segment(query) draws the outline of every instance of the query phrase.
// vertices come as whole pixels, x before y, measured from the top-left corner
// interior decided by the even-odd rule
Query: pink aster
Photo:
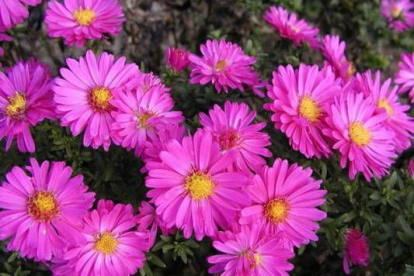
[[[388,173],[389,168],[393,162],[393,158],[396,157],[394,143],[393,141],[395,136],[394,132],[387,129],[384,125],[389,116],[385,111],[378,113],[377,108],[370,98],[366,98],[362,93],[348,93],[342,95],[336,99],[335,103],[331,105],[326,119],[327,123],[327,127],[322,132],[332,139],[334,149],[338,150],[341,155],[340,164],[342,168],[349,167],[349,178],[354,179],[357,172],[362,172],[368,182],[374,175],[379,178]]]
[[[294,257],[294,253],[290,250],[283,248],[279,235],[268,235],[259,224],[250,227],[246,226],[241,226],[240,231],[234,232],[227,231],[219,233],[218,237],[214,239],[213,246],[218,250],[220,254],[208,257],[208,262],[214,265],[209,269],[209,273],[224,276],[231,276],[235,275],[242,276],[288,276],[288,271],[293,270],[293,265],[288,262],[288,259]]]
[[[229,88],[243,91],[247,88],[251,88],[255,94],[262,96],[262,92],[260,90],[262,82],[258,73],[254,72],[253,64],[256,62],[256,58],[246,55],[238,45],[222,40],[208,40],[205,45],[201,45],[200,49],[202,54],[202,57],[192,54],[189,55],[189,59],[191,63],[191,77],[190,81],[192,84],[197,83],[204,85],[208,83],[212,83],[218,93],[222,92],[224,90],[228,94]]]
[[[340,40],[339,36],[334,36],[326,35],[322,41],[322,46],[321,50],[326,60],[328,65],[332,67],[337,78],[341,78],[344,82],[348,82],[354,74],[356,70],[352,62],[348,61],[345,55],[345,51],[346,43]]]
[[[384,121],[384,126],[395,134],[394,137],[395,148],[398,153],[408,149],[411,145],[411,140],[413,137],[414,127],[414,123],[411,117],[406,112],[410,110],[410,106],[402,104],[398,101],[398,97],[397,93],[398,87],[391,87],[391,79],[387,79],[384,83],[381,83],[381,75],[380,71],[375,72],[375,78],[370,71],[363,74],[358,74],[356,78],[359,86],[361,87],[366,96],[370,98],[377,107],[379,113],[385,111],[388,115],[388,119]]]
[[[398,65],[400,69],[396,74],[395,79],[395,83],[401,85],[402,85],[400,91],[399,89],[399,93],[403,93],[409,91],[409,96],[411,99],[411,103],[414,103],[414,53],[410,53],[412,54],[402,54],[401,56],[401,60],[398,64]]]
[[[72,135],[76,136],[85,130],[83,141],[84,146],[92,146],[95,150],[102,145],[107,152],[111,143],[110,131],[113,120],[111,113],[115,107],[110,103],[117,90],[122,89],[124,84],[133,76],[139,72],[138,67],[134,64],[125,65],[125,57],[115,60],[114,56],[107,53],[103,53],[96,57],[92,51],[88,51],[85,57],[81,57],[79,61],[72,59],[67,59],[67,64],[69,69],[63,67],[60,71],[62,78],[57,78],[56,83],[53,88],[54,92],[54,100],[57,106],[57,110],[61,117],[61,125],[70,127]]]
[[[155,136],[158,131],[162,130],[168,125],[180,123],[184,120],[181,111],[172,111],[174,102],[169,93],[165,93],[161,86],[157,85],[144,94],[135,89],[131,90],[127,89],[116,93],[114,99],[111,103],[116,109],[112,113],[114,121],[111,127],[112,131],[111,135],[115,144],[119,145],[129,150],[133,149],[136,156],[140,156],[143,152],[148,143],[150,138]]]
[[[83,218],[84,226],[83,235],[87,242],[69,249],[65,255],[64,259],[68,261],[68,265],[73,269],[74,275],[91,276],[127,276],[135,274],[139,268],[143,267],[145,260],[145,256],[144,252],[148,251],[148,241],[147,233],[137,231],[133,211],[132,205],[115,204],[111,201],[101,200],[98,203],[97,209],[87,213]]]
[[[233,149],[237,154],[236,160],[234,164],[236,170],[244,171],[248,172],[250,169],[254,171],[266,164],[266,160],[262,157],[270,157],[272,154],[266,147],[270,145],[270,138],[266,132],[261,132],[267,123],[262,122],[256,124],[252,123],[256,115],[256,111],[250,111],[248,106],[243,103],[239,104],[226,101],[223,109],[219,106],[215,104],[214,108],[209,110],[209,114],[200,113],[200,122],[206,132],[211,133],[215,141],[219,143],[222,152]]]
[[[298,19],[296,13],[290,13],[285,9],[281,7],[271,6],[266,12],[263,17],[273,28],[277,30],[282,38],[288,39],[293,41],[296,46],[301,46],[303,42],[308,43],[311,47],[315,49],[319,48],[318,41],[318,37],[319,29],[310,25],[303,19]]]
[[[173,47],[169,47],[166,54],[166,58],[167,66],[175,72],[177,73],[181,72],[186,69],[189,65],[190,64],[190,60],[188,58],[189,56],[189,52],[184,49],[177,49]]]
[[[76,244],[84,242],[78,231],[83,227],[80,222],[83,216],[92,205],[94,200],[94,193],[87,191],[87,187],[83,182],[83,175],[72,176],[72,169],[66,166],[64,162],[44,162],[39,165],[37,161],[32,158],[29,166],[26,167],[26,171],[19,167],[15,166],[6,175],[6,179],[0,188],[0,240],[11,238],[7,246],[8,250],[17,251],[22,257],[34,258],[38,261],[51,260],[52,257],[61,257],[68,244]]]
[[[272,167],[264,167],[262,171],[253,177],[253,185],[247,188],[247,193],[250,195],[252,202],[251,206],[244,208],[241,212],[241,217],[239,222],[243,225],[248,224],[263,223],[269,235],[275,234],[281,232],[284,240],[284,244],[288,247],[294,246],[298,247],[311,241],[319,240],[315,232],[320,228],[317,222],[326,218],[326,213],[318,209],[325,201],[324,196],[327,191],[320,188],[322,181],[313,179],[311,168],[304,169],[296,164],[290,165],[286,160],[276,159]]]
[[[125,20],[124,15],[122,11],[122,7],[117,0],[64,0],[63,3],[56,1],[49,1],[45,19],[48,35],[53,38],[60,37],[64,38],[65,44],[70,45],[75,45],[82,48],[86,40],[93,40],[105,38],[105,34],[116,35],[122,30],[122,24]]]
[[[381,12],[382,16],[386,19],[389,25],[394,31],[399,32],[406,30],[414,26],[414,4],[409,0],[382,0],[381,5]]]
[[[298,69],[294,70],[290,64],[286,67],[280,66],[277,71],[273,72],[273,83],[268,88],[268,96],[274,101],[264,105],[265,109],[273,112],[271,119],[275,124],[275,128],[286,134],[293,149],[299,151],[308,158],[315,157],[329,156],[331,151],[327,141],[322,132],[325,125],[324,118],[326,117],[327,107],[332,103],[335,96],[341,89],[339,84],[329,67],[320,71],[316,65],[312,66],[301,64]]]
[[[50,77],[48,69],[36,62],[18,62],[15,66],[6,70],[6,74],[0,72],[0,139],[7,137],[5,148],[8,150],[15,139],[17,141],[17,145],[20,152],[35,152],[35,144],[31,132],[31,127],[35,126],[46,118],[51,119],[56,118],[52,90],[53,81]]]
[[[349,266],[358,265],[366,267],[368,263],[370,257],[369,250],[369,246],[366,238],[364,234],[360,230],[356,229],[349,229],[345,236],[345,248],[343,262],[343,267],[346,274],[350,274]]]
[[[160,78],[152,73],[153,72],[148,73],[144,73],[140,72],[137,74],[135,74],[133,78],[125,84],[125,89],[134,90],[138,93],[144,94],[153,89],[160,89],[161,91],[165,93],[170,92],[170,88],[167,87],[162,83]]]
[[[201,240],[205,236],[211,236],[215,235],[219,227],[224,228],[229,226],[234,221],[237,211],[249,203],[249,198],[240,190],[250,183],[247,177],[241,173],[227,172],[227,167],[233,164],[235,157],[235,153],[231,151],[221,155],[219,143],[215,142],[210,134],[199,130],[191,137],[184,137],[181,143],[175,140],[168,143],[167,150],[160,153],[160,157],[162,161],[153,166],[149,171],[145,184],[151,189],[147,195],[154,200],[157,212],[169,228],[175,226],[183,231],[184,237],[189,238],[194,233],[197,240]]]
[[[4,30],[9,29],[13,27],[18,24],[22,23],[29,16],[29,12],[27,9],[26,5],[33,6],[37,5],[43,1],[40,0],[0,0],[0,30]]]

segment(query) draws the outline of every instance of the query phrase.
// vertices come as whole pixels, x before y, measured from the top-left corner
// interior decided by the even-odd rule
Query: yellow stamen
[[[6,114],[11,117],[20,117],[23,115],[24,115],[26,108],[26,101],[25,96],[19,93],[17,93],[12,97],[8,98],[9,103],[6,108]]]
[[[90,96],[90,102],[93,108],[98,111],[107,111],[111,108],[110,101],[112,99],[112,95],[110,90],[104,87],[97,87],[92,90]]]
[[[210,196],[213,192],[215,184],[214,183],[211,179],[210,176],[204,173],[200,172],[194,172],[186,178],[185,184],[185,188],[193,199],[197,200],[201,200],[206,198]]]
[[[147,121],[154,116],[154,114],[149,112],[146,112],[140,115],[137,115],[138,119],[138,123],[140,128],[146,129],[148,128]]]
[[[118,241],[116,239],[111,233],[107,232],[102,235],[98,235],[98,237],[95,242],[95,247],[94,245],[95,250],[99,252],[104,254],[109,255],[114,253],[118,245]]]
[[[289,27],[296,33],[300,32],[300,28],[293,24],[288,24]]]
[[[318,121],[319,118],[321,114],[321,110],[314,100],[311,98],[307,96],[305,96],[301,101],[300,103],[299,110],[300,115],[306,118],[309,122],[313,123],[317,121]]]
[[[268,219],[274,223],[280,223],[285,221],[287,217],[289,210],[289,206],[287,202],[284,198],[275,198],[267,203],[265,207],[265,214],[268,218]]]
[[[393,109],[389,104],[387,100],[388,99],[381,99],[378,103],[378,108],[383,108],[385,109],[387,114],[390,116],[393,114]]]
[[[53,194],[45,191],[37,192],[34,196],[30,197],[28,201],[28,213],[37,220],[41,221],[45,221],[49,220],[53,218],[57,215],[59,211],[57,202]]]
[[[396,18],[400,17],[403,11],[404,10],[397,6],[392,6],[391,9],[391,13],[392,17]]]
[[[219,60],[216,65],[216,70],[220,72],[222,72],[225,66],[227,66],[227,64],[225,60]]]
[[[353,143],[357,145],[358,146],[364,146],[368,145],[372,137],[369,130],[363,126],[363,124],[359,122],[353,122],[349,127],[349,135]]]
[[[88,9],[80,9],[74,12],[76,13],[73,14],[76,21],[79,25],[84,26],[88,26],[94,21],[96,17],[96,13],[92,10]]]
[[[347,76],[349,80],[355,73],[356,71],[356,69],[353,63],[351,62],[349,62],[347,70]]]

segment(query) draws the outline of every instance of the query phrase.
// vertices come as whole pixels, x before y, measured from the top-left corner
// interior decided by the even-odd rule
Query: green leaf
[[[166,266],[164,262],[157,256],[151,253],[148,253],[147,258],[148,261],[154,264],[159,267],[165,268]]]

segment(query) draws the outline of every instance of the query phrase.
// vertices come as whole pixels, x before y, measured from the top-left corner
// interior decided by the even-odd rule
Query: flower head
[[[205,45],[201,45],[200,49],[202,54],[202,57],[192,54],[189,55],[189,59],[191,63],[191,77],[190,82],[204,85],[211,82],[214,86],[217,92],[219,93],[223,90],[228,94],[229,88],[244,91],[246,87],[253,89],[254,93],[260,96],[261,94],[260,88],[262,83],[259,78],[259,74],[254,72],[253,64],[256,62],[256,59],[245,54],[239,46],[230,42],[223,40],[208,40]]]
[[[398,65],[400,69],[396,74],[395,78],[395,83],[403,86],[401,88],[398,93],[403,93],[409,91],[409,95],[411,99],[411,103],[414,103],[414,53],[410,53],[412,54],[402,54],[401,56],[401,60],[398,64]]]
[[[258,169],[266,163],[263,157],[270,157],[271,153],[266,147],[270,145],[270,137],[264,132],[259,132],[265,127],[265,123],[252,124],[257,112],[250,111],[247,105],[243,103],[240,104],[227,101],[224,106],[224,109],[217,105],[209,111],[209,115],[200,112],[200,121],[203,126],[205,131],[211,133],[215,141],[219,143],[222,152],[233,149],[238,154],[234,164],[236,169],[242,171],[246,171]]]
[[[296,164],[290,165],[286,160],[276,159],[272,167],[265,167],[259,174],[254,176],[253,181],[253,185],[246,189],[252,200],[251,206],[244,208],[241,212],[240,223],[243,225],[248,224],[263,223],[268,234],[271,235],[281,232],[284,240],[284,244],[288,247],[294,246],[298,247],[303,244],[307,244],[310,240],[316,241],[319,239],[315,233],[319,228],[318,222],[326,218],[326,213],[318,209],[325,201],[323,197],[326,193],[326,190],[319,189],[322,181],[311,178],[312,169],[304,169]]]
[[[379,178],[388,172],[388,169],[393,162],[392,158],[396,157],[393,139],[395,135],[393,131],[387,129],[384,125],[389,116],[386,112],[377,113],[377,107],[370,98],[366,98],[363,93],[355,93],[349,92],[338,97],[328,110],[327,127],[323,130],[324,134],[331,138],[333,142],[333,148],[339,151],[341,155],[340,164],[342,168],[349,166],[349,178],[354,179],[357,172],[362,172],[366,179],[370,180],[373,175]]]
[[[84,228],[82,233],[87,242],[73,247],[69,249],[64,258],[68,262],[67,264],[76,275],[126,276],[136,274],[136,271],[143,266],[145,259],[145,252],[149,250],[147,233],[137,231],[133,213],[133,209],[131,205],[115,204],[111,201],[107,200],[99,200],[97,209],[87,213],[83,218]]]
[[[221,276],[231,276],[235,275],[246,276],[257,276],[266,275],[283,276],[288,275],[287,271],[293,270],[293,265],[287,261],[295,255],[291,250],[284,248],[281,243],[279,235],[268,235],[260,224],[256,224],[252,226],[242,226],[239,231],[232,231],[220,232],[214,240],[213,245],[221,254],[208,257],[208,262],[213,265],[209,270],[210,274],[220,273]]]
[[[153,199],[157,209],[157,214],[162,216],[163,220],[169,228],[175,226],[183,230],[184,236],[188,239],[194,232],[196,239],[200,240],[205,236],[213,236],[218,231],[218,227],[226,228],[235,220],[236,212],[249,203],[249,198],[240,189],[250,184],[245,174],[227,172],[227,167],[234,162],[235,154],[231,151],[221,155],[219,143],[215,142],[210,134],[199,130],[191,137],[184,137],[181,143],[175,140],[169,142],[166,150],[160,153],[160,158],[162,162],[156,163],[150,168],[146,182],[147,187],[152,188],[147,195]]]
[[[353,265],[357,265],[366,266],[368,265],[369,257],[370,257],[369,250],[369,246],[366,238],[364,234],[360,230],[356,229],[349,229],[345,236],[345,248],[343,262],[343,267],[346,274],[349,274],[350,272],[349,266]]]
[[[397,87],[391,88],[391,79],[386,80],[382,85],[381,78],[380,70],[376,72],[374,78],[370,70],[366,73],[357,75],[357,80],[358,84],[367,97],[371,99],[378,109],[377,114],[384,111],[388,114],[388,119],[384,121],[384,126],[389,130],[394,132],[394,136],[395,148],[397,152],[401,152],[410,147],[414,131],[414,123],[412,119],[406,112],[410,110],[410,106],[401,104],[398,100]]]
[[[189,52],[188,52],[184,49],[177,49],[173,47],[169,47],[167,51],[166,59],[168,67],[170,67],[174,72],[178,73],[184,70],[188,67],[190,63],[189,58]]]
[[[83,242],[83,238],[78,234],[82,226],[80,222],[83,216],[92,205],[94,200],[94,193],[88,192],[81,175],[71,177],[72,169],[66,166],[64,162],[44,162],[39,165],[33,157],[30,161],[30,166],[26,167],[26,171],[19,167],[13,167],[10,172],[6,174],[6,179],[0,188],[0,240],[11,238],[8,244],[8,250],[18,251],[21,256],[43,261],[50,260],[54,257],[62,257],[63,251],[70,244],[78,244]]]
[[[281,7],[271,6],[267,12],[263,15],[264,20],[268,22],[271,26],[277,30],[282,38],[288,39],[293,41],[296,46],[300,46],[304,42],[308,43],[312,47],[316,49],[319,48],[318,44],[318,40],[317,36],[319,32],[319,29],[310,25],[303,19],[298,20],[296,13],[290,13],[285,9]]]
[[[157,85],[152,87],[148,92],[143,93],[136,89],[131,90],[127,89],[116,93],[114,99],[111,103],[116,109],[112,113],[114,120],[112,127],[112,136],[115,143],[129,150],[134,149],[136,155],[140,156],[149,142],[150,138],[155,136],[157,132],[163,130],[168,125],[181,123],[184,119],[180,111],[172,111],[174,102],[169,93],[165,93],[162,85]]]
[[[414,11],[412,11],[414,8],[414,4],[409,0],[382,0],[381,5],[381,12],[382,16],[386,19],[390,26],[394,31],[399,32],[403,31],[414,26]]]
[[[0,72],[0,111],[0,140],[7,136],[6,147],[7,151],[15,139],[20,152],[35,152],[35,146],[33,138],[30,131],[30,127],[36,125],[46,118],[53,119],[56,117],[52,89],[53,81],[50,77],[48,69],[36,62],[18,62],[15,66],[6,70],[6,74]]]
[[[61,125],[70,127],[72,135],[76,136],[85,130],[83,142],[84,146],[91,146],[95,149],[101,146],[107,151],[111,143],[110,131],[113,120],[111,112],[115,109],[111,102],[117,90],[122,89],[124,84],[134,75],[138,73],[138,67],[134,64],[125,65],[125,58],[121,58],[115,61],[114,56],[107,53],[104,53],[96,57],[92,51],[88,51],[85,57],[81,57],[79,61],[72,59],[67,59],[67,64],[70,69],[64,68],[60,70],[62,78],[57,78],[56,83],[53,89],[55,93],[54,98],[58,111],[61,117]]]
[[[49,1],[45,20],[47,27],[48,35],[53,38],[60,37],[64,38],[65,44],[70,45],[75,45],[79,47],[83,46],[86,40],[94,40],[104,38],[106,34],[117,35],[121,30],[121,24],[125,21],[121,6],[117,0],[95,0],[91,2],[87,0],[64,0],[63,3],[56,1]]]
[[[345,51],[346,43],[340,40],[339,36],[334,36],[326,35],[322,41],[322,52],[326,60],[328,65],[332,67],[336,76],[337,77],[342,79],[344,83],[348,82],[352,77],[356,71],[353,63],[348,61],[345,55]]]
[[[278,71],[273,73],[273,83],[268,88],[268,95],[274,102],[265,104],[265,108],[273,112],[271,119],[275,124],[275,128],[280,130],[288,136],[290,143],[294,150],[298,150],[308,158],[327,156],[331,153],[328,143],[322,133],[325,124],[324,119],[326,117],[327,107],[332,103],[335,96],[340,90],[340,86],[333,73],[329,68],[320,71],[317,66],[310,66],[301,64],[296,71],[290,64],[287,67],[279,66]]]
[[[0,29],[1,31],[9,29],[13,27],[18,24],[22,23],[29,15],[29,13],[25,5],[33,6],[37,5],[43,1],[39,0],[9,0],[7,1],[0,1]]]

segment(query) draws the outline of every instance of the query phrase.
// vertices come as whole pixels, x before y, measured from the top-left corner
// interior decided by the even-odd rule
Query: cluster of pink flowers
[[[397,32],[401,32],[413,27],[414,27],[414,3],[409,0],[382,0],[381,5],[381,12],[382,16],[386,19],[389,25],[393,30]]]

